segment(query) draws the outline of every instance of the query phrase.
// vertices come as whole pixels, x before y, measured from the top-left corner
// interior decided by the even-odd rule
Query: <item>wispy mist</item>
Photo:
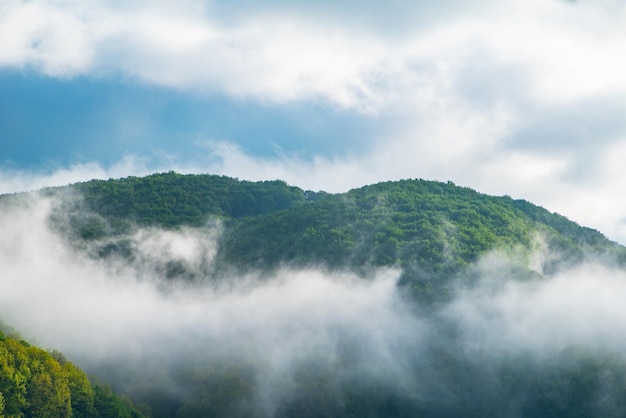
[[[166,265],[176,261],[197,275],[211,267],[220,229],[216,224],[198,229],[161,230],[154,228],[137,230],[126,237],[136,256],[125,259],[96,259],[83,247],[73,245],[51,229],[48,216],[55,202],[39,198],[3,205],[0,220],[0,316],[34,342],[49,348],[61,350],[92,374],[141,400],[158,393],[179,399],[205,396],[192,383],[199,370],[223,377],[237,376],[238,397],[233,398],[230,412],[254,411],[261,416],[289,415],[289,411],[319,392],[329,404],[345,405],[348,400],[333,397],[347,387],[354,391],[375,389],[399,405],[416,407],[426,414],[485,413],[484,408],[495,408],[502,417],[524,415],[526,397],[514,402],[505,376],[525,388],[533,383],[520,369],[567,374],[583,353],[590,356],[610,356],[613,365],[624,366],[626,315],[623,300],[626,289],[626,272],[593,261],[546,277],[517,282],[492,263],[506,266],[507,260],[492,254],[475,267],[481,277],[475,284],[458,287],[452,301],[438,306],[419,306],[409,300],[397,284],[400,271],[380,269],[367,280],[349,272],[332,272],[323,268],[298,270],[286,266],[268,278],[254,274],[219,278],[230,286],[207,280],[168,280]],[[617,395],[609,391],[604,405],[600,411],[615,411]]]
[[[541,281],[521,282],[503,280],[495,284],[488,278],[484,279],[481,286],[463,291],[445,310],[445,314],[459,324],[467,341],[485,348],[505,350],[527,350],[536,354],[544,353],[558,354],[561,350],[574,346],[592,350],[600,350],[621,353],[626,347],[623,337],[626,327],[626,310],[624,303],[626,292],[626,272],[594,261],[581,266],[560,271],[553,276]]]

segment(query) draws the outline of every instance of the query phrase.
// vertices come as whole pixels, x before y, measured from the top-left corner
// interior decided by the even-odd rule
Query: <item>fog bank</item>
[[[48,217],[55,202],[41,198],[3,206],[0,221],[0,317],[33,342],[60,351],[101,380],[144,401],[160,396],[175,397],[179,407],[185,399],[209,396],[197,389],[222,384],[227,377],[236,388],[228,411],[257,411],[259,416],[285,416],[312,396],[323,396],[329,404],[343,405],[349,401],[334,395],[348,388],[361,394],[374,389],[404,408],[420,406],[425,414],[454,414],[465,410],[469,416],[486,412],[474,401],[479,398],[502,416],[524,415],[524,400],[511,404],[511,392],[502,376],[532,386],[519,369],[565,373],[584,356],[608,356],[625,370],[626,272],[594,261],[543,278],[521,282],[495,273],[492,254],[476,266],[482,277],[473,285],[458,286],[453,299],[440,306],[416,306],[396,284],[401,272],[382,268],[365,279],[349,272],[332,272],[322,267],[296,270],[287,266],[262,280],[257,274],[221,278],[219,282],[200,280],[196,283],[168,280],[161,267],[172,260],[198,273],[209,268],[216,250],[219,226],[180,230],[139,229],[127,238],[138,255],[130,259],[93,259],[83,247],[72,245],[50,228]],[[613,411],[617,394],[608,391],[607,402],[598,410]]]

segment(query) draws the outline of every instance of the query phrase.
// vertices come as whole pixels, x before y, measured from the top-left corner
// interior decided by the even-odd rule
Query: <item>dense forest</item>
[[[498,296],[511,282],[539,287],[565,272],[591,261],[618,269],[626,262],[626,249],[592,230],[523,200],[485,195],[455,184],[415,179],[381,183],[337,194],[304,190],[281,181],[250,182],[216,175],[183,175],[172,172],[141,177],[92,181],[25,194],[0,196],[2,208],[15,207],[29,199],[44,198],[52,202],[47,223],[71,250],[111,271],[133,271],[137,280],[156,282],[163,293],[178,289],[228,289],[233,282],[245,282],[245,297],[287,271],[319,270],[330,276],[350,273],[365,283],[375,283],[378,272],[388,269],[399,272],[395,288],[399,297],[388,302],[398,329],[380,328],[377,335],[347,312],[347,323],[324,319],[324,308],[309,313],[316,319],[311,336],[297,341],[298,353],[289,352],[295,359],[281,370],[272,359],[275,347],[252,335],[246,340],[210,335],[170,352],[139,360],[113,360],[90,366],[90,371],[115,390],[126,394],[144,415],[156,417],[265,416],[288,417],[345,417],[522,416],[526,417],[623,416],[626,411],[626,360],[617,350],[570,342],[542,353],[476,340],[467,330],[467,318],[450,313],[467,307],[466,295],[482,289],[487,261],[497,257],[489,274],[503,282],[489,291]],[[0,340],[0,416],[135,416],[139,413],[101,386],[91,384],[77,367],[56,352],[49,353],[2,334]],[[155,256],[145,244],[170,233],[187,243],[200,242],[202,251],[191,258],[170,248]],[[375,307],[364,307],[353,310],[367,316]],[[285,322],[287,331],[299,335],[291,322]],[[281,298],[287,298],[284,284],[280,284]],[[240,332],[233,318],[233,335]],[[35,412],[52,407],[55,412]]]
[[[82,183],[65,188],[44,190],[47,195],[64,195],[63,202],[52,216],[53,223],[76,245],[84,244],[95,257],[123,257],[133,260],[137,257],[128,238],[140,227],[179,228],[183,226],[203,228],[222,224],[216,258],[202,271],[195,271],[176,258],[158,265],[159,273],[169,278],[202,279],[222,277],[225,271],[269,271],[283,265],[302,267],[315,265],[358,272],[364,276],[375,267],[397,267],[403,272],[402,282],[412,295],[424,302],[448,297],[450,284],[461,273],[467,278],[467,269],[482,256],[495,249],[517,255],[519,259],[516,266],[521,277],[549,273],[564,265],[580,262],[590,257],[603,257],[615,262],[626,262],[626,249],[608,240],[598,231],[580,226],[564,217],[523,200],[483,195],[471,189],[449,183],[421,180],[409,180],[382,183],[339,194],[305,191],[281,181],[248,182],[222,176],[206,175],[182,175],[172,172],[144,177]],[[527,268],[528,258],[540,246],[558,255],[545,262],[536,272]]]
[[[13,330],[5,335],[2,329],[7,330],[7,326],[0,324],[0,417],[91,417],[130,418],[143,416],[132,405],[129,400],[123,400],[114,394],[110,388],[92,383],[83,371],[67,360],[64,355],[56,351],[49,352],[34,346],[22,339]]]

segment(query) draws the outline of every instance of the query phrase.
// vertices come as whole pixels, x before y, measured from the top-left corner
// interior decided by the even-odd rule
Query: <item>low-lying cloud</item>
[[[75,248],[49,228],[48,216],[54,203],[47,200],[30,200],[2,209],[0,248],[0,263],[3,273],[0,283],[0,316],[38,344],[60,350],[91,371],[99,370],[100,365],[135,363],[142,365],[158,362],[165,369],[204,358],[212,361],[251,356],[263,365],[264,375],[258,378],[268,380],[265,390],[288,381],[293,368],[310,358],[329,364],[341,363],[342,344],[358,344],[361,358],[355,366],[372,375],[397,375],[403,373],[396,350],[420,338],[420,320],[414,318],[396,290],[397,271],[381,271],[368,281],[349,273],[334,273],[315,269],[298,271],[285,268],[270,278],[261,279],[253,274],[244,277],[222,278],[231,282],[227,287],[216,283],[192,284],[185,282],[169,284],[164,274],[158,278],[159,265],[171,260],[185,262],[188,269],[204,272],[214,253],[217,228],[171,231],[152,229],[140,230],[129,236],[134,254],[133,260],[91,259],[86,252]],[[411,323],[415,333],[406,334],[406,325]]]
[[[251,386],[246,402],[261,416],[289,415],[287,407],[300,399],[307,382],[323,383],[329,388],[384,387],[387,395],[405,400],[398,405],[418,405],[428,413],[480,413],[482,408],[470,399],[478,396],[505,416],[517,416],[523,408],[510,403],[502,372],[512,367],[512,376],[526,385],[527,376],[515,369],[520,360],[533,369],[567,373],[573,365],[562,363],[564,354],[582,352],[592,356],[609,356],[622,365],[626,313],[621,296],[626,289],[626,272],[593,262],[543,278],[524,282],[513,281],[492,265],[496,256],[487,257],[476,268],[483,276],[475,285],[459,286],[455,297],[444,305],[419,306],[409,300],[397,284],[399,271],[379,270],[366,279],[349,272],[331,272],[322,267],[300,270],[284,267],[268,278],[255,275],[222,277],[230,286],[220,286],[218,282],[170,281],[154,266],[174,259],[199,272],[212,262],[219,227],[163,231],[154,228],[136,231],[127,237],[138,257],[126,259],[93,259],[50,228],[48,217],[54,201],[31,199],[3,206],[0,221],[0,317],[38,344],[60,350],[100,379],[140,399],[157,389],[179,400],[200,396],[192,385],[195,370],[212,370],[225,376],[246,376]]]
[[[550,353],[555,356],[567,347],[576,346],[595,351],[608,351],[619,353],[624,347],[623,335],[625,328],[626,311],[623,296],[626,289],[626,272],[594,262],[564,270],[543,281],[521,282],[503,280],[495,285],[486,279],[481,286],[463,291],[445,310],[445,314],[458,322],[468,342],[492,349],[513,349],[542,354]]]

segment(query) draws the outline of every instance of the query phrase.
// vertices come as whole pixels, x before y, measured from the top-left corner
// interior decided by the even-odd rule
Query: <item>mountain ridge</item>
[[[41,191],[44,196],[61,196],[62,203],[52,215],[61,229],[75,240],[102,244],[97,256],[128,253],[125,238],[137,228],[146,227],[172,228],[205,226],[209,220],[218,220],[224,227],[219,238],[215,272],[236,266],[239,270],[265,270],[288,264],[299,266],[322,264],[332,269],[340,268],[364,271],[371,267],[396,267],[404,270],[406,279],[417,283],[422,279],[437,276],[452,276],[494,249],[522,247],[527,255],[537,249],[536,234],[544,236],[547,251],[558,253],[558,265],[576,262],[585,258],[610,256],[615,262],[622,263],[626,260],[626,249],[594,229],[581,226],[567,218],[526,201],[503,196],[490,196],[453,183],[414,179],[383,182],[336,194],[307,191],[279,180],[254,182],[216,175],[185,175],[170,172],[141,177],[92,181]],[[544,271],[556,270],[557,265],[545,265]]]

